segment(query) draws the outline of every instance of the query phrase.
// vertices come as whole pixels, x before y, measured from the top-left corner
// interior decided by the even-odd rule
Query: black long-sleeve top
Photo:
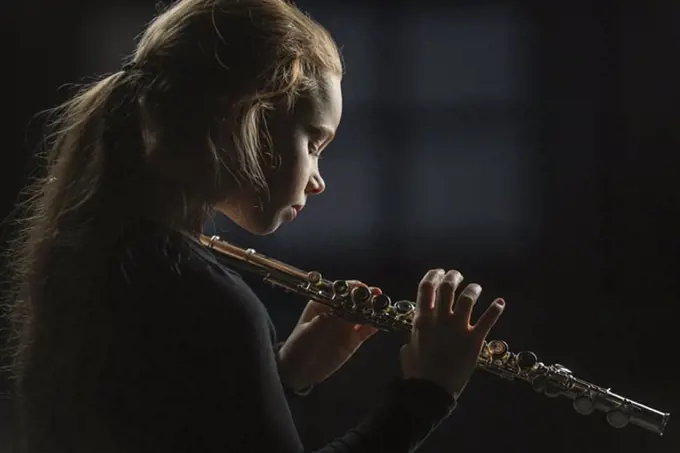
[[[296,397],[283,386],[277,370],[276,332],[264,305],[238,274],[217,260],[211,252],[193,240],[144,221],[135,233],[125,238],[118,251],[110,256],[105,298],[116,333],[104,346],[96,346],[104,357],[93,388],[91,411],[100,426],[105,426],[120,453],[211,453],[264,452],[299,453],[311,451],[302,445],[286,399]],[[456,405],[455,400],[438,385],[424,380],[395,378],[370,412],[353,429],[319,449],[318,453],[411,452],[449,415]]]

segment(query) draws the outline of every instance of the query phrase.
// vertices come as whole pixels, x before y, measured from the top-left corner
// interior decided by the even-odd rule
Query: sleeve
[[[456,403],[441,387],[425,381],[398,379],[390,383],[376,407],[355,428],[317,450],[306,449],[300,440],[280,379],[267,321],[261,311],[265,308],[248,293],[231,289],[214,293],[181,308],[174,304],[166,304],[166,310],[173,311],[154,332],[148,331],[149,341],[137,348],[135,355],[146,349],[145,358],[138,361],[137,380],[141,382],[135,394],[125,396],[134,400],[135,414],[141,439],[130,452],[161,451],[168,453],[188,453],[198,451],[205,453],[243,452],[318,453],[400,453],[413,452],[452,411]]]
[[[382,399],[375,409],[357,426],[319,451],[319,453],[357,453],[362,452],[407,453],[414,452],[429,436],[454,410],[457,403],[443,388],[429,381],[418,379],[394,379],[387,387]]]
[[[297,398],[304,397],[310,394],[314,387],[314,385],[312,384],[305,388],[296,391],[287,387],[282,380],[282,385],[286,396],[289,398]],[[274,350],[275,356],[277,360],[277,372],[278,370],[278,355],[280,350],[284,343],[282,340],[274,345]]]

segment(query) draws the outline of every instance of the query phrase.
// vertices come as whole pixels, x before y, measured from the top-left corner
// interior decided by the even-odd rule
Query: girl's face
[[[263,235],[273,233],[282,223],[293,221],[306,204],[308,196],[322,193],[326,187],[319,170],[319,159],[322,152],[334,137],[342,116],[342,97],[340,76],[327,72],[319,81],[319,88],[313,95],[299,99],[292,111],[275,112],[273,118],[268,124],[275,154],[280,156],[280,165],[265,172],[271,198],[260,203],[252,191],[245,190],[226,201],[217,205],[217,209],[243,228],[254,234]]]

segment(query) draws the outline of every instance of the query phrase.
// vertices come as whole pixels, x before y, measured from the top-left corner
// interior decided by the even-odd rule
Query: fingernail
[[[355,324],[353,328],[354,331],[359,331],[361,327],[361,325],[359,324]]]
[[[467,294],[471,296],[478,296],[481,292],[481,286],[476,284],[471,284],[465,288],[463,292],[465,294]]]
[[[497,299],[496,302],[496,304],[500,306],[504,306],[505,305],[505,301],[502,299]]]

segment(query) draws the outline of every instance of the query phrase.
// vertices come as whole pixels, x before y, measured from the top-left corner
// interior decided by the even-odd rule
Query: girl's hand
[[[366,340],[374,335],[378,329],[368,325],[361,325],[348,322],[331,314],[331,309],[327,306],[310,300],[305,308],[296,326],[279,351],[278,356],[279,368],[282,382],[294,392],[314,384],[324,381],[342,366]],[[365,285],[358,281],[349,281],[351,287]],[[374,295],[381,294],[379,288],[369,288]]]

